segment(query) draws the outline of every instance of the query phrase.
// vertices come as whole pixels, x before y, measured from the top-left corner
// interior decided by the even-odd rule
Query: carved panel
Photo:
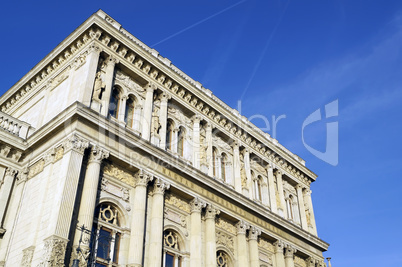
[[[224,231],[217,230],[216,233],[216,243],[217,245],[221,245],[227,248],[233,253],[234,253],[234,240],[233,236],[231,236],[223,232]]]
[[[107,179],[106,178],[102,178],[101,185],[101,190],[107,192],[120,198],[123,200],[128,202],[129,200],[129,189],[121,186],[116,185],[112,183]]]
[[[168,208],[165,208],[164,215],[165,213],[165,218],[185,228],[187,227],[187,222],[186,217]]]
[[[38,173],[42,172],[45,164],[45,161],[42,159],[41,159],[30,167],[29,170],[28,178],[31,178],[38,174]]]
[[[64,153],[64,148],[61,146],[57,148],[55,153],[55,157],[54,160],[56,161],[62,158]]]
[[[221,218],[220,217],[216,224],[216,227],[224,230],[230,233],[231,234],[236,235],[237,233],[237,229],[234,225],[227,221]]]
[[[67,243],[67,240],[62,239],[54,236],[53,236],[45,240],[44,249],[44,254],[41,261],[40,266],[47,267],[60,266],[64,266],[64,261]]]
[[[110,164],[112,163],[107,162],[104,164],[103,173],[106,175],[108,175],[121,181],[131,186],[135,186],[135,184],[134,175],[115,165]]]
[[[295,266],[300,267],[307,267],[306,261],[300,257],[296,255],[295,254],[294,260]]]
[[[274,253],[274,248],[273,244],[272,244],[266,240],[262,238],[260,238],[259,241],[259,247],[268,251]]]
[[[141,94],[141,95],[145,93],[145,89],[130,77],[126,74],[120,71],[117,71],[115,76],[116,82],[126,87],[127,89],[135,91]]]
[[[185,212],[190,213],[191,211],[189,203],[188,203],[185,201],[172,194],[167,194],[165,201],[165,203],[173,206]]]
[[[23,255],[21,263],[21,267],[31,267],[31,264],[34,252],[35,247],[33,246],[32,246],[23,250]]]

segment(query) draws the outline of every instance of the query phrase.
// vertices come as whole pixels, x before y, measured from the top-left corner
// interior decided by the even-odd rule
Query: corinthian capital
[[[17,184],[23,183],[23,182],[27,181],[29,172],[29,169],[28,168],[24,168],[21,172],[19,172],[17,177],[18,181]]]
[[[298,250],[291,245],[286,245],[285,250],[285,258],[293,258],[295,252],[296,253],[297,251]]]
[[[94,145],[91,149],[91,151],[89,157],[89,162],[96,162],[100,164],[102,160],[109,157],[109,152],[102,148],[97,145]]]
[[[167,182],[159,178],[157,178],[154,184],[154,188],[153,193],[156,194],[161,194],[163,195],[167,189],[168,190],[170,188],[170,184]]]
[[[257,240],[259,238],[257,237],[261,235],[261,230],[254,226],[251,226],[249,230],[249,239],[253,240]]]
[[[160,96],[160,98],[162,102],[166,102],[170,99],[171,99],[170,93],[169,95],[167,92],[163,92]]]
[[[12,168],[11,168],[10,167],[6,169],[5,176],[14,177],[15,177],[15,176],[18,172],[16,169]]]
[[[216,208],[216,207],[211,204],[208,204],[206,209],[205,216],[206,219],[215,219],[217,214],[218,215],[220,214],[220,210]]]
[[[195,198],[190,202],[191,212],[191,213],[196,212],[200,213],[203,207],[204,208],[206,205],[206,203],[197,197]]]
[[[251,227],[247,224],[247,223],[242,220],[240,221],[236,224],[237,230],[237,234],[243,234],[245,235],[247,230]]]
[[[73,150],[81,154],[84,154],[85,149],[89,147],[89,142],[86,140],[77,135],[74,134],[68,138],[63,144],[64,151],[65,153],[71,150]]]
[[[113,66],[119,63],[119,60],[116,58],[112,56],[109,56],[107,59],[107,64]]]
[[[275,253],[283,253],[284,245],[283,241],[279,240],[274,243],[274,247]]]
[[[154,92],[157,88],[156,84],[155,84],[151,82],[149,82],[147,88],[146,87],[147,92]]]
[[[141,186],[146,187],[149,182],[153,180],[154,176],[145,171],[141,170],[135,174],[135,186]]]

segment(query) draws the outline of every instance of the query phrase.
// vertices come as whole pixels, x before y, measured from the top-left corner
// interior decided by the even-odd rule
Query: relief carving
[[[32,246],[23,250],[23,255],[21,263],[21,267],[31,267],[31,264],[34,252],[35,247],[33,246]]]
[[[234,239],[233,237],[228,235],[221,231],[216,231],[216,241],[217,245],[221,245],[228,248],[233,254],[234,252]]]
[[[119,180],[131,186],[135,186],[135,181],[134,176],[130,173],[110,163],[106,162],[103,169],[103,173]]]
[[[216,227],[224,230],[230,233],[231,234],[236,235],[237,233],[237,229],[234,225],[227,221],[221,218],[219,218],[217,224],[216,222]]]
[[[179,209],[188,213],[190,213],[191,212],[190,205],[185,201],[172,194],[168,194],[165,200],[165,203],[168,204],[169,204]]]
[[[65,240],[54,236],[45,240],[44,249],[44,256],[43,254],[42,260],[39,266],[43,267],[64,266],[64,261],[67,243],[67,240]]]

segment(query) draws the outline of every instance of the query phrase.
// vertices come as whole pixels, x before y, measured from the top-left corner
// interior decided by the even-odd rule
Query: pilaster
[[[300,213],[300,218],[302,229],[308,231],[307,219],[306,218],[305,207],[303,193],[303,186],[300,184],[299,183],[296,187],[299,207],[298,206]]]
[[[143,112],[142,125],[142,138],[149,141],[150,139],[151,124],[152,116],[153,98],[154,92],[157,88],[156,85],[150,82],[147,87],[146,90],[146,94]]]
[[[233,173],[235,190],[239,193],[242,193],[242,189],[241,172],[240,160],[239,143],[238,143],[235,141],[232,146],[233,150]]]
[[[193,166],[198,169],[200,169],[200,122],[201,118],[199,115],[195,115],[192,117],[193,125]]]
[[[160,118],[159,116],[161,126],[160,131],[160,146],[162,149],[166,149],[166,141],[167,127],[168,107],[168,101],[171,97],[170,95],[164,92],[161,94],[160,113]]]
[[[102,97],[102,109],[101,107],[102,112],[101,112],[103,116],[107,117],[109,113],[110,96],[111,96],[113,85],[114,74],[115,66],[119,61],[115,58],[111,56],[109,56],[107,60],[106,72],[105,77],[105,89],[104,93]]]
[[[286,212],[286,205],[285,200],[283,187],[282,172],[279,170],[277,170],[276,173],[277,185],[278,189],[278,193],[280,201],[280,207],[278,207],[279,213],[279,215],[286,218],[288,216],[285,216]]]

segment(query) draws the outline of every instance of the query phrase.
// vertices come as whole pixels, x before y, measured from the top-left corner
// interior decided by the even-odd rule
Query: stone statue
[[[98,72],[96,75],[94,86],[93,99],[97,100],[101,100],[101,95],[103,90],[105,89],[106,85],[102,80],[101,76],[101,72]]]
[[[155,107],[154,112],[152,114],[152,129],[151,133],[155,135],[157,135],[161,126],[160,122],[159,121],[159,108]]]

